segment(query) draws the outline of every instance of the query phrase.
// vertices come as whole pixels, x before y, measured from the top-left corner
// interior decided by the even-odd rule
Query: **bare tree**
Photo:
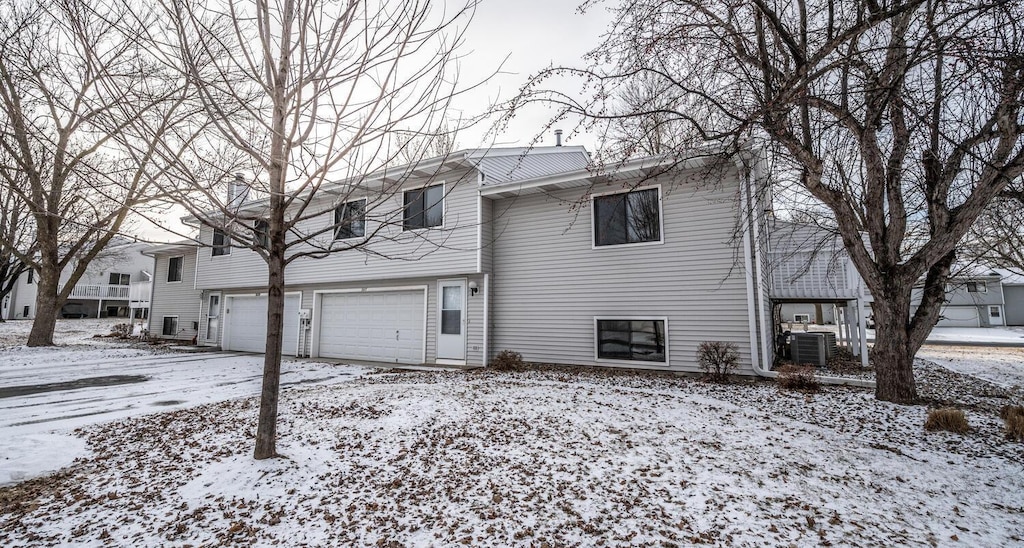
[[[175,80],[162,77],[158,66],[140,45],[139,33],[154,23],[150,17],[129,3],[113,0],[86,3],[73,0],[0,1],[0,10],[6,14],[0,21],[0,98],[3,133],[0,138],[4,166],[0,166],[3,187],[34,222],[35,252],[21,253],[9,240],[0,245],[39,273],[35,320],[28,338],[28,346],[51,345],[57,314],[87,267],[124,225],[129,212],[159,195],[153,181],[160,169],[153,164],[155,140],[140,140],[135,125],[142,124],[159,136],[178,123],[184,88]],[[64,285],[60,286],[62,271],[67,273]]]
[[[400,153],[413,160],[422,158],[431,146],[409,147],[409,136],[435,135],[450,102],[457,93],[457,50],[476,6],[473,0],[448,12],[426,1],[348,1],[295,0],[243,2],[229,0],[215,5],[191,0],[166,0],[162,3],[173,23],[179,58],[215,131],[194,144],[193,153],[172,177],[182,192],[201,195],[184,202],[198,222],[232,235],[231,245],[253,248],[268,265],[267,337],[259,419],[254,455],[256,459],[276,457],[276,424],[282,351],[285,268],[294,261],[353,249],[374,253],[367,244],[387,235],[385,229],[403,221],[403,206],[392,208],[390,199],[414,173],[440,169],[442,164],[385,170]],[[223,190],[235,183],[238,169],[252,174],[227,197]],[[332,214],[334,223],[308,222]]]
[[[832,0],[658,1],[622,2],[606,41],[591,53],[591,68],[544,71],[527,84],[515,108],[532,101],[555,102],[564,115],[583,115],[590,124],[602,124],[631,114],[615,111],[606,99],[639,74],[656,79],[682,99],[681,108],[662,110],[687,129],[675,154],[685,156],[688,143],[712,142],[734,151],[752,141],[766,143],[776,164],[777,187],[786,180],[827,208],[852,260],[873,295],[877,338],[873,353],[877,371],[876,397],[897,403],[916,400],[913,357],[938,319],[957,246],[986,205],[1024,170],[1022,107],[1024,86],[1024,10],[1020,1],[921,0],[836,2]],[[567,70],[584,77],[593,93],[582,99],[541,89],[547,78]],[[918,282],[924,286],[920,305],[913,311],[910,292]]]
[[[962,255],[967,259],[986,267],[1003,268],[1024,275],[1024,182],[1017,180],[993,202],[974,225],[965,243]]]
[[[18,279],[28,268],[27,263],[35,253],[35,240],[31,225],[31,218],[26,213],[26,208],[16,193],[6,190],[3,181],[22,177],[21,173],[16,171],[0,178],[0,239],[7,244],[0,246],[0,303],[10,294],[16,284]],[[0,323],[5,320],[0,314]],[[0,158],[4,152],[0,150]],[[0,169],[4,169],[2,164]]]

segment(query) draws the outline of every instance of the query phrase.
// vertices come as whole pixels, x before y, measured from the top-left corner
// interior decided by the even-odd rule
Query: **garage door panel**
[[[942,317],[936,325],[938,327],[980,327],[980,320],[978,311],[976,307],[953,306],[942,308],[941,313]]]
[[[424,292],[420,290],[405,291],[388,291],[364,293],[326,293],[321,296],[320,305],[318,343],[320,356],[346,359],[417,364],[423,362],[424,318]]]
[[[224,346],[226,350],[264,353],[266,348],[267,316],[267,296],[228,296],[227,333],[228,337]],[[301,304],[301,295],[286,295],[285,300],[282,351],[284,355],[294,356],[296,354],[298,327],[298,314]]]

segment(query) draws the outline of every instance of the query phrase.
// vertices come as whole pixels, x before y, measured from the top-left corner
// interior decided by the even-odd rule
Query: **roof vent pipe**
[[[562,134],[564,132],[560,129],[556,129],[554,132],[556,141],[555,146],[560,147],[562,146]]]

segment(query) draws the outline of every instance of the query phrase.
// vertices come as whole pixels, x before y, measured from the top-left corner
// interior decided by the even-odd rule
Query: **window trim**
[[[108,275],[108,285],[115,286],[129,286],[131,283],[131,275],[128,273],[124,273],[111,271],[107,273]],[[111,277],[115,275],[119,277],[117,283],[111,283]],[[128,277],[128,283],[121,283],[122,277]]]
[[[616,315],[593,316],[593,345],[595,362],[600,364],[633,365],[639,364],[667,368],[671,367],[670,342],[670,329],[668,316],[638,316]],[[609,321],[664,321],[664,330],[665,336],[664,347],[665,361],[632,360],[615,358],[599,358],[599,331],[598,324],[600,320]]]
[[[411,232],[425,230],[446,229],[447,213],[447,199],[448,191],[446,181],[405,189],[402,190],[401,205],[401,210],[403,214],[402,221],[402,232]],[[441,187],[442,194],[440,203],[442,214],[441,224],[435,226],[412,228],[406,228],[406,215],[407,213],[405,199],[407,193],[413,191],[421,191],[437,186]]]
[[[161,321],[161,336],[166,337],[176,337],[181,331],[179,328],[178,323],[179,315],[168,315],[166,316],[162,316]],[[170,334],[166,334],[167,319],[173,318],[174,322],[173,326],[176,333]]]
[[[182,283],[183,278],[184,266],[184,255],[176,255],[168,257],[168,268],[165,283],[171,284],[175,284]],[[171,261],[174,259],[180,259],[180,267],[178,273],[178,280],[170,280],[171,268]]]
[[[366,212],[367,204],[369,203],[366,197],[347,200],[338,204],[334,208],[331,214],[332,242],[342,242],[352,240],[357,240],[366,238],[367,217]],[[344,238],[338,238],[338,231],[340,227],[337,218],[339,209],[351,203],[363,202],[363,212],[362,216],[363,230],[363,234],[359,236],[352,236]],[[403,211],[403,227],[404,225],[404,209]],[[403,194],[403,208],[404,206],[404,192]]]
[[[641,186],[625,190],[619,189],[607,191],[591,194],[590,201],[590,214],[591,218],[590,235],[593,250],[606,249],[620,249],[624,247],[633,247],[657,245],[662,245],[665,241],[664,218],[664,197],[661,183]],[[595,199],[602,197],[619,194],[624,194],[657,188],[658,194],[659,218],[659,239],[650,241],[602,245],[598,245],[596,232],[597,224],[597,220]]]
[[[987,281],[968,281],[966,284],[967,292],[970,293],[988,293]],[[972,285],[975,288],[972,292]]]
[[[211,239],[211,259],[215,259],[217,257],[230,256],[232,247],[231,242],[231,236],[229,230],[213,227],[213,231]],[[220,232],[224,238],[226,243],[219,245],[215,243],[217,232]],[[221,253],[217,253],[218,250],[224,250]]]

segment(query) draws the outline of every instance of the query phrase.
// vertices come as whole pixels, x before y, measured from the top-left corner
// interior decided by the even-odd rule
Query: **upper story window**
[[[986,282],[980,281],[974,282],[967,282],[967,289],[969,293],[987,293],[987,286]]]
[[[262,219],[253,221],[253,246],[266,249],[269,247],[269,222]]]
[[[404,192],[404,209],[403,230],[427,228],[441,226],[443,222],[443,207],[444,185],[435,185],[428,187]]]
[[[33,284],[34,282],[34,270],[28,268],[27,273],[27,284]]]
[[[169,258],[168,265],[167,282],[178,282],[182,281],[183,261],[183,257],[181,256]]]
[[[226,231],[218,228],[214,228],[212,244],[213,245],[212,252],[212,256],[221,256],[230,254],[230,238]]]
[[[626,192],[597,196],[593,197],[594,213],[594,246],[602,246],[661,241],[661,211],[660,188],[655,187]]]
[[[122,273],[114,273],[109,273],[108,285],[130,285],[130,275]]]
[[[334,214],[335,233],[334,240],[340,240],[365,236],[365,216],[366,200],[362,199],[343,203],[336,208]]]

